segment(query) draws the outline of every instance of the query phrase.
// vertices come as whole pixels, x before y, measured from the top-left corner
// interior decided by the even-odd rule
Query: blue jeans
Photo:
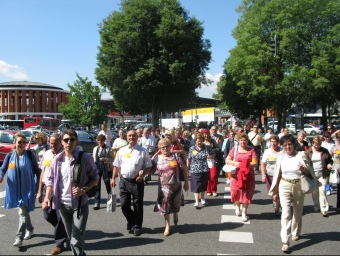
[[[84,235],[89,212],[88,203],[87,203],[80,208],[80,219],[77,218],[77,208],[73,209],[72,206],[65,205],[60,203],[60,212],[68,237],[70,241],[70,245],[73,253],[73,255],[86,255],[84,251],[84,246],[85,244],[84,239]]]

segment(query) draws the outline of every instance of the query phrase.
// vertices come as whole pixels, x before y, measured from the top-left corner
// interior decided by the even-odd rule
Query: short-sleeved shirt
[[[269,176],[273,176],[274,174],[275,167],[278,157],[282,155],[282,151],[281,149],[279,153],[273,153],[271,149],[266,149],[262,157],[261,162],[266,163],[266,171]]]
[[[198,173],[209,172],[209,168],[207,162],[207,152],[209,155],[214,154],[214,153],[211,148],[203,144],[201,149],[199,149],[196,145],[191,147],[189,151],[188,159],[191,161],[190,166],[190,172],[193,173]]]
[[[135,179],[138,175],[140,170],[147,169],[145,168],[150,168],[152,165],[151,160],[148,153],[146,151],[142,146],[136,144],[136,145],[132,147],[129,145],[123,147],[118,151],[115,159],[113,165],[119,168],[120,168],[120,172],[123,177],[127,179]]]

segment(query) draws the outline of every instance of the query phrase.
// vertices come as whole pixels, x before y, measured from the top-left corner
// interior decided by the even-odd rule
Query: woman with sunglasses
[[[105,143],[106,138],[104,134],[99,134],[96,138],[96,139],[98,146],[94,147],[93,152],[93,158],[96,165],[99,171],[99,180],[96,189],[95,199],[95,203],[93,209],[96,210],[100,210],[101,188],[101,179],[103,176],[103,179],[107,193],[110,194],[111,190],[110,177],[112,177],[113,164],[114,157],[113,153],[112,148],[108,146]]]
[[[182,190],[182,186],[181,182],[179,178],[179,172],[183,171],[185,181],[184,182],[184,190],[187,191],[189,187],[188,180],[188,170],[184,162],[183,163],[181,158],[177,157],[175,153],[171,153],[171,143],[169,139],[165,138],[159,140],[158,147],[162,153],[153,159],[157,166],[156,169],[158,170],[159,176],[158,196],[156,206],[154,210],[156,212],[160,212],[160,214],[164,216],[165,221],[165,225],[164,236],[170,236],[170,214],[173,214],[173,221],[176,226],[178,222],[178,212],[180,211],[182,196],[183,198]]]
[[[30,149],[30,145],[32,140],[33,140],[37,143],[36,144],[35,146],[31,148],[31,150],[35,155],[37,159],[39,166],[40,164],[40,160],[41,160],[43,155],[50,147],[47,142],[48,139],[46,134],[42,132],[39,132],[32,135],[26,147],[26,149]]]
[[[4,205],[5,209],[19,208],[19,226],[13,246],[20,247],[22,246],[23,240],[27,240],[32,237],[34,228],[31,222],[30,212],[34,210],[35,204],[35,187],[34,176],[35,174],[39,180],[41,171],[39,167],[36,159],[31,152],[29,152],[25,149],[27,142],[25,135],[19,132],[15,134],[14,141],[14,150],[8,154],[6,156],[0,170],[0,184],[8,170],[8,174],[6,188],[6,193]]]

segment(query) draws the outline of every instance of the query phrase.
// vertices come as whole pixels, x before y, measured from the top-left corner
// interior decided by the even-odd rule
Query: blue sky
[[[76,72],[82,77],[88,77],[94,85],[99,85],[95,79],[94,71],[96,67],[98,48],[100,42],[98,30],[98,24],[114,10],[119,10],[120,0],[0,0],[0,82],[19,81],[23,80],[50,84],[68,90],[67,83],[73,84],[76,79]],[[236,27],[239,14],[234,10],[241,4],[241,0],[180,0],[183,6],[191,15],[204,22],[205,33],[203,38],[211,40],[212,61],[205,75],[214,82],[210,87],[203,86],[198,92],[200,97],[211,98],[212,94],[216,92],[216,83],[223,71],[223,64],[229,55],[229,51],[237,44],[232,35],[232,30]],[[103,94],[102,98],[110,98],[110,94]]]

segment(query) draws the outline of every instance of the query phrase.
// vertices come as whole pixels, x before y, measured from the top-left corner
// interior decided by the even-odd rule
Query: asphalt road
[[[256,175],[256,192],[249,210],[250,223],[245,224],[235,219],[235,215],[231,205],[224,176],[219,178],[218,197],[206,197],[208,205],[198,210],[193,207],[194,201],[193,193],[189,192],[185,197],[185,206],[180,209],[178,226],[172,226],[170,237],[164,237],[164,218],[153,210],[157,194],[157,175],[152,175],[152,181],[145,187],[144,220],[143,234],[139,237],[135,237],[127,232],[125,219],[121,211],[118,200],[116,213],[106,213],[106,198],[102,200],[101,209],[97,211],[92,210],[93,199],[90,199],[91,208],[85,236],[86,242],[85,250],[88,255],[215,255],[222,254],[249,255],[274,255],[281,254],[280,229],[280,218],[275,216],[271,200],[267,194],[266,186],[260,180],[262,175]],[[325,218],[319,213],[314,213],[312,203],[311,195],[307,195],[305,199],[302,234],[302,238],[296,242],[291,242],[291,254],[300,255],[339,255],[339,248],[340,232],[339,227],[340,215],[335,212],[336,190],[328,197],[331,205],[329,217]],[[47,255],[54,246],[52,226],[43,219],[40,204],[36,203],[37,208],[31,215],[35,234],[33,238],[24,242],[24,246],[20,249],[12,246],[18,226],[18,220],[17,209],[7,210],[0,208],[0,236],[1,240],[0,255]],[[5,188],[5,181],[0,186],[0,205],[3,205],[3,192]],[[67,250],[61,255],[72,255],[71,251]]]

